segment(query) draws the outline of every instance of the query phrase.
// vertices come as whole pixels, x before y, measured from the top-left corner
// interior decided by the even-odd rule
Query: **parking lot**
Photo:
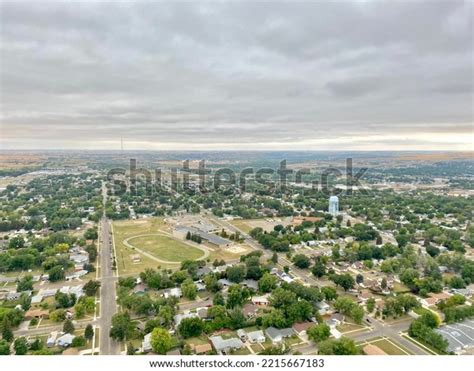
[[[448,350],[454,352],[460,352],[466,349],[474,347],[474,320],[466,320],[459,323],[443,326],[437,329],[436,332],[440,333],[449,343]]]

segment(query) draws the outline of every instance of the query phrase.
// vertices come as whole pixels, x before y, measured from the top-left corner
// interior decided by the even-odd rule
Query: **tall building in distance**
[[[329,205],[328,212],[334,217],[338,215],[339,209],[339,200],[337,196],[331,196],[329,199]]]

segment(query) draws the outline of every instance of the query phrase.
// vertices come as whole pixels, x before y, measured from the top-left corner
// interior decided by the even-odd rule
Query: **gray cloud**
[[[2,3],[0,40],[1,126],[2,148],[118,148],[121,135],[130,149],[236,148],[241,149],[334,149],[339,148],[406,149],[472,149],[473,131],[473,32],[472,3],[459,1],[374,2],[240,2],[219,2],[59,3]]]

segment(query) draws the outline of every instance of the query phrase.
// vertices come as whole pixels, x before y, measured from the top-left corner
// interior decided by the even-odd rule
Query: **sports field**
[[[116,249],[118,274],[121,276],[125,276],[141,272],[148,268],[175,268],[179,267],[181,261],[188,259],[194,260],[199,259],[205,259],[208,253],[204,247],[195,247],[188,243],[176,239],[166,233],[167,229],[165,224],[163,218],[148,218],[150,219],[118,221],[113,222],[114,241]]]
[[[174,238],[158,234],[150,234],[148,235],[140,235],[128,239],[127,243],[134,247],[145,251],[162,260],[172,262],[180,262],[184,260],[196,260],[204,256],[203,251],[197,248],[184,243]]]

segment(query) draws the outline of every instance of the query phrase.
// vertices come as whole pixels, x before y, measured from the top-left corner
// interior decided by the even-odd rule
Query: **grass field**
[[[337,330],[338,330],[342,333],[361,331],[366,331],[369,329],[365,326],[352,323],[344,323],[344,324],[337,326]]]
[[[273,219],[269,218],[253,219],[238,219],[230,221],[230,223],[239,229],[248,234],[253,228],[259,227],[268,232],[271,232],[275,226],[280,224],[286,226],[291,223],[291,218],[288,217],[284,218],[277,218]]]
[[[139,273],[148,268],[176,268],[182,260],[199,258],[203,255],[202,251],[186,244],[171,237],[161,235],[141,236],[146,234],[161,233],[162,230],[166,230],[163,218],[148,218],[150,219],[119,221],[113,222],[114,239],[117,256],[117,263],[118,271],[120,276],[125,276]],[[150,258],[143,254],[139,254],[137,250],[127,247],[123,241],[130,238],[129,243],[134,246],[154,256],[159,259],[170,261],[176,261],[176,263],[162,263]],[[140,255],[140,262],[136,263],[132,262],[131,255]]]
[[[251,220],[237,219],[235,220],[230,221],[230,223],[239,229],[246,233],[249,233],[252,228],[248,223]]]
[[[402,346],[391,339],[385,338],[373,338],[375,339],[368,340],[360,344],[361,350],[366,344],[370,344],[375,345],[381,349],[389,355],[411,355],[412,353]]]
[[[128,242],[132,245],[148,252],[160,259],[176,262],[180,262],[187,259],[192,260],[196,260],[203,256],[203,251],[170,237],[159,235],[150,235],[148,236],[140,236],[132,238]]]

